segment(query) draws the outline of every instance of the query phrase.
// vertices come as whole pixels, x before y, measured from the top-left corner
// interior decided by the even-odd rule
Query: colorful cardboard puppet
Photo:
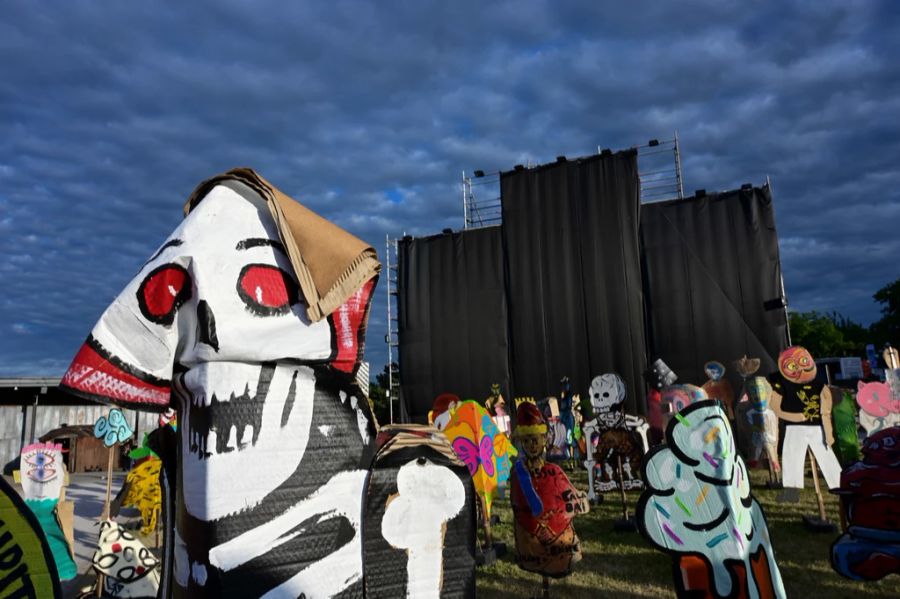
[[[56,565],[56,571],[61,580],[69,580],[77,576],[77,569],[73,557],[73,549],[63,531],[60,515],[60,510],[66,509],[66,504],[71,504],[62,500],[66,472],[62,456],[62,446],[54,443],[34,443],[24,447],[20,458],[22,487],[25,504],[30,508],[40,526]]]
[[[374,420],[353,379],[362,353],[369,304],[379,266],[372,248],[287,197],[249,169],[238,169],[201,183],[185,206],[186,217],[105,312],[62,379],[63,389],[87,398],[161,412],[177,406],[179,442],[174,534],[166,549],[174,552],[170,595],[195,597],[320,596],[363,593],[362,524],[364,489],[374,449]]]
[[[506,435],[510,433],[510,421],[505,400],[501,392],[499,383],[491,385],[491,394],[485,401],[485,406],[496,424],[499,431]]]
[[[57,599],[62,597],[60,578],[55,565],[55,561],[41,527],[34,514],[15,490],[4,477],[0,476],[0,597],[42,598]]]
[[[377,436],[378,449],[372,474],[367,487],[367,511],[364,519],[365,583],[366,599],[390,599],[406,597],[473,597],[475,593],[476,495],[472,479],[466,466],[457,458],[446,438],[431,426],[408,424],[382,427]]]
[[[859,380],[857,391],[857,402],[860,408],[859,415],[860,424],[867,434],[871,435],[890,427],[900,424],[900,399],[893,395],[888,384],[880,382],[863,383]]]
[[[801,489],[804,485],[803,471],[808,449],[813,453],[830,489],[836,488],[840,481],[840,464],[831,447],[834,442],[831,415],[832,402],[830,390],[825,384],[816,381],[817,368],[813,358],[807,350],[799,346],[793,346],[781,352],[778,359],[779,373],[773,373],[769,379],[773,389],[772,408],[778,417],[786,423],[781,462],[784,487]]]
[[[752,407],[747,394],[747,380],[757,373],[760,366],[760,360],[756,358],[750,358],[746,355],[733,362],[734,369],[742,379],[739,401],[734,405],[735,417],[733,423],[736,442],[742,455],[748,456],[753,454],[752,431],[748,418],[747,413]]]
[[[663,424],[667,427],[669,422],[674,418],[676,414],[691,404],[708,399],[705,391],[700,387],[689,384],[679,384],[666,387],[661,391],[661,409],[663,417]]]
[[[511,459],[516,452],[506,436],[499,431],[484,407],[474,400],[467,400],[459,403],[443,431],[456,455],[466,466],[473,480],[475,489],[483,502],[486,520],[490,518],[493,501],[501,484],[504,486],[510,475]]]
[[[832,414],[833,428],[835,441],[832,447],[842,467],[846,467],[862,458],[860,440],[858,432],[858,414],[856,400],[850,391],[832,386],[830,390],[833,400]]]
[[[831,562],[834,569],[843,576],[856,580],[877,580],[891,574],[900,574],[900,425],[876,433],[865,440],[863,447],[864,459],[842,471],[840,488],[834,492],[841,495],[848,525],[847,532],[837,539],[831,549]]]
[[[644,461],[644,479],[647,486],[638,503],[637,520],[642,534],[657,548],[670,554],[673,560],[674,581],[678,597],[737,598],[781,599],[786,596],[771,544],[763,511],[752,495],[746,466],[736,451],[731,426],[719,403],[714,401],[701,401],[685,408],[666,427],[666,445],[653,448]]]
[[[547,425],[535,404],[524,402],[517,407],[517,425],[514,433],[523,451],[514,466],[511,481],[511,501],[515,519],[514,528],[518,566],[526,570],[551,577],[567,576],[581,558],[581,546],[571,522],[575,515],[589,511],[589,503],[584,493],[576,489],[559,466],[545,461]]]
[[[449,393],[443,393],[435,398],[432,409],[429,413],[429,423],[434,425],[439,431],[443,431],[461,400],[457,395]]]
[[[751,429],[751,441],[753,449],[751,455],[750,466],[755,467],[762,455],[767,458],[771,482],[776,481],[781,470],[777,452],[778,440],[778,420],[777,416],[770,406],[772,391],[771,384],[763,377],[756,376],[751,378],[745,382],[745,388],[750,407],[746,412],[746,416]]]
[[[98,546],[92,558],[92,566],[97,573],[102,575],[99,579],[103,581],[102,597],[138,599],[151,599],[156,597],[159,586],[160,576],[158,568],[159,560],[154,554],[120,524],[107,519],[100,526]]]
[[[624,490],[644,488],[639,475],[641,457],[647,449],[647,423],[643,418],[624,414],[622,408],[626,395],[625,384],[617,374],[609,373],[593,378],[589,393],[594,419],[584,424],[584,433],[589,452],[585,465],[589,472],[589,499],[594,500],[597,493],[604,493],[619,487],[619,477],[621,473]],[[618,472],[620,463],[622,472]]]
[[[664,388],[674,385],[678,377],[661,359],[656,359],[644,376],[648,387],[647,399],[648,421],[650,426],[649,435],[651,444],[655,445],[662,441],[667,420],[663,412],[661,393]]]
[[[704,369],[709,379],[701,386],[709,399],[718,399],[723,405],[730,420],[734,420],[734,394],[730,384],[724,376],[726,371],[725,367],[722,363],[715,361],[711,361],[704,364]]]
[[[552,396],[544,398],[537,404],[544,417],[548,428],[547,435],[547,459],[558,461],[564,461],[568,456],[568,448],[567,443],[568,437],[568,433],[560,417],[559,400],[555,397]]]
[[[576,460],[580,458],[580,453],[577,441],[580,436],[579,424],[576,416],[575,403],[575,399],[572,393],[570,380],[566,375],[560,380],[559,414],[559,418],[566,432],[566,457]]]

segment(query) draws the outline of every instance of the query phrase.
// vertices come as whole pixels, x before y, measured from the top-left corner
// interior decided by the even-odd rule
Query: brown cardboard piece
[[[283,193],[250,168],[236,168],[205,181],[196,188],[183,207],[186,216],[213,187],[227,181],[236,181],[248,186],[266,200],[297,276],[300,287],[308,306],[306,315],[315,323],[334,311],[343,303],[364,283],[379,273],[380,267],[375,250],[363,241],[318,215]]]

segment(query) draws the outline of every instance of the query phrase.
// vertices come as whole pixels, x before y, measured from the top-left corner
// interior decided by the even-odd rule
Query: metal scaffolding
[[[387,392],[389,404],[390,424],[394,424],[394,402],[399,399],[400,380],[399,375],[399,367],[395,360],[395,349],[399,358],[398,310],[396,305],[398,290],[399,262],[397,254],[398,250],[397,240],[386,234],[386,247],[385,256],[387,279],[386,291],[387,295],[387,322],[388,332],[385,337],[388,348],[388,387]]]

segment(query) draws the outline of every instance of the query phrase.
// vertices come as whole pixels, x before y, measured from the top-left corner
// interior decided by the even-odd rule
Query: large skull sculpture
[[[192,595],[206,583],[211,551],[279,514],[297,513],[313,482],[323,489],[318,495],[341,492],[341,483],[325,483],[353,478],[347,488],[358,486],[365,472],[347,473],[347,466],[359,468],[362,455],[371,448],[373,424],[366,402],[347,395],[344,377],[333,383],[335,369],[350,374],[357,364],[377,263],[366,251],[340,267],[346,269],[335,285],[354,277],[362,282],[346,293],[337,311],[312,322],[309,295],[298,290],[321,284],[321,276],[303,269],[308,261],[335,262],[333,256],[300,255],[298,269],[297,246],[285,247],[271,199],[260,192],[257,178],[224,178],[193,202],[189,214],[106,311],[63,379],[63,386],[78,394],[163,411],[170,407],[170,388],[175,392],[181,442],[175,579],[187,589],[188,579],[177,573],[191,571]],[[313,476],[299,476],[312,434],[322,446],[334,431],[345,432],[350,421],[355,442],[338,437],[349,460],[319,469]],[[245,552],[247,559],[267,552],[297,535],[275,536]],[[361,505],[340,516],[357,528]],[[329,415],[313,419],[314,404],[324,404]],[[247,516],[263,502],[262,514]],[[316,449],[325,461],[332,454]],[[355,579],[350,571],[347,585]]]

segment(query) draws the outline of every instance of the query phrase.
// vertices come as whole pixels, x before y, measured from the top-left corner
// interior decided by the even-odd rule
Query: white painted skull
[[[595,377],[592,382],[589,393],[591,404],[595,413],[602,414],[608,413],[617,409],[619,405],[623,403],[625,399],[625,385],[621,378],[615,373],[607,373]]]
[[[169,380],[182,401],[180,425],[185,505],[190,514],[206,522],[252,507],[294,473],[305,451],[311,421],[314,380],[311,368],[297,366],[297,362],[327,361],[334,354],[334,334],[328,319],[310,323],[290,263],[264,199],[241,183],[230,181],[214,187],[148,261],[101,318],[62,383],[80,392],[168,408]],[[180,370],[173,378],[173,364]]]

